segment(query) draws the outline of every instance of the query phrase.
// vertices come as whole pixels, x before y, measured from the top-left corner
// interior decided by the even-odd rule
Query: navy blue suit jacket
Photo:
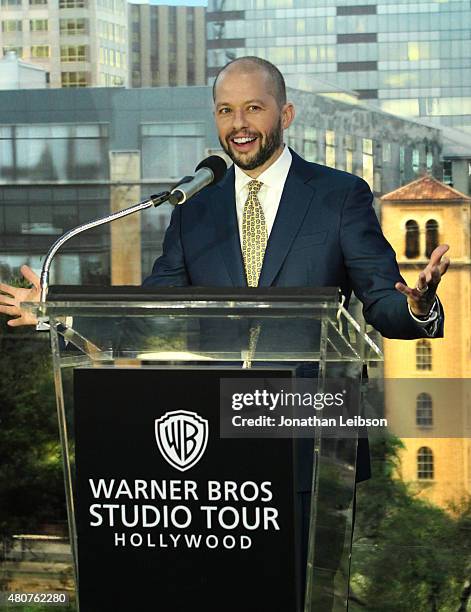
[[[365,319],[385,337],[409,339],[427,337],[426,331],[412,319],[408,311],[406,298],[393,287],[397,281],[402,281],[393,249],[383,235],[372,205],[373,196],[366,182],[355,175],[306,161],[291,150],[293,160],[284,188],[275,222],[269,238],[258,286],[339,286],[348,303],[352,290],[362,302]],[[234,180],[235,172],[232,166],[220,183],[204,189],[185,204],[175,208],[164,240],[163,253],[155,262],[152,273],[143,283],[147,286],[201,286],[244,287],[246,283],[236,214]],[[442,321],[434,337],[444,336]]]

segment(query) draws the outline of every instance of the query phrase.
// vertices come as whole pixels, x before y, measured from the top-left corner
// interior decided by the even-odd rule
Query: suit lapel
[[[233,165],[227,172],[225,176],[217,185],[213,192],[212,197],[211,207],[216,229],[216,238],[224,262],[232,281],[233,286],[238,287],[247,286],[241,250],[236,210],[235,197],[235,188],[234,184],[235,176]]]
[[[271,286],[287,255],[294,239],[302,224],[314,196],[315,188],[305,183],[313,177],[311,166],[291,150],[293,158],[292,163],[284,188],[273,227],[269,238],[259,281],[259,285],[264,287]]]

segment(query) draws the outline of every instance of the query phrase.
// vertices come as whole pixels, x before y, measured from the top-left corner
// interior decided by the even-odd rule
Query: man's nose
[[[233,114],[233,129],[235,130],[239,130],[244,129],[248,127],[247,122],[246,113],[242,110],[236,110]]]

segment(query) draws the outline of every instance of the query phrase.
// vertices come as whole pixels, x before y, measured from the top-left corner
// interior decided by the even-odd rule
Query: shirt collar
[[[282,153],[278,159],[262,173],[258,176],[256,180],[260,181],[265,185],[269,187],[277,187],[282,188],[286,180],[292,161],[292,156],[287,146],[285,146]],[[253,179],[235,164],[235,192],[237,194]]]

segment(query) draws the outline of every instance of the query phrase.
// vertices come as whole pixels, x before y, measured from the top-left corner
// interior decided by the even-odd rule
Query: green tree
[[[0,341],[0,538],[3,546],[8,545],[13,534],[35,531],[42,523],[64,521],[66,517],[62,470],[49,342],[47,334],[39,334],[33,330],[11,329],[6,326],[2,316]]]
[[[372,445],[373,479],[359,487],[353,561],[353,598],[358,608],[372,612],[464,612],[466,608],[460,608],[460,602],[466,595],[467,580],[470,576],[471,548],[469,538],[471,522],[470,503],[464,504],[456,512],[448,512],[412,495],[406,483],[394,478],[401,442],[392,436],[375,440]]]

